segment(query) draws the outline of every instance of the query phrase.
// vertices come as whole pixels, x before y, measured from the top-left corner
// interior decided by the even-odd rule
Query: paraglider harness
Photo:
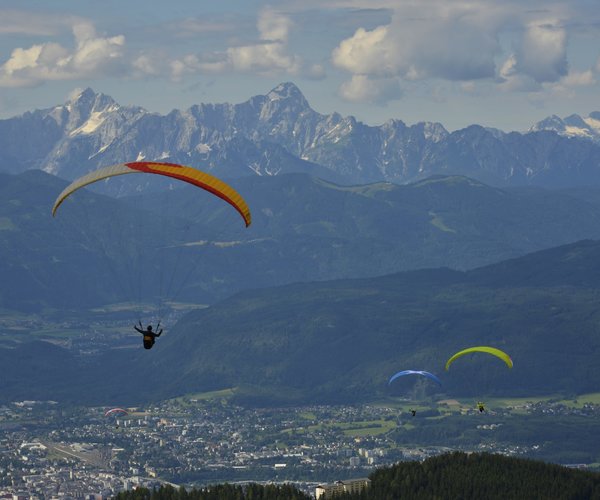
[[[478,402],[478,404],[477,405],[480,413],[484,412],[485,410],[484,404],[482,402]]]
[[[160,337],[163,331],[160,327],[160,321],[158,322],[157,329],[157,333],[153,332],[150,324],[147,328],[148,329],[144,330],[140,319],[139,323],[140,327],[139,329],[135,324],[134,329],[143,335],[143,345],[145,349],[151,349],[155,342],[155,338]]]

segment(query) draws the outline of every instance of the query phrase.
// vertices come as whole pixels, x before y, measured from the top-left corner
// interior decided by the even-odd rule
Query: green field
[[[282,432],[289,433],[293,432],[312,433],[327,430],[333,430],[341,432],[346,436],[353,437],[360,437],[375,436],[387,433],[397,427],[396,421],[380,419],[380,420],[359,421],[349,422],[325,422],[320,424],[312,425],[305,427],[297,427],[293,429],[287,429]]]
[[[517,410],[524,407],[526,404],[543,402],[561,404],[571,408],[582,408],[586,403],[591,404],[600,404],[600,392],[598,393],[591,393],[579,395],[572,397],[565,397],[564,395],[536,396],[520,398],[492,398],[487,401],[487,404],[491,407],[498,407]]]
[[[182,405],[191,406],[198,402],[203,402],[213,400],[227,400],[236,395],[237,389],[236,387],[219,390],[200,393],[187,394],[170,400],[168,401],[176,402]]]
[[[341,425],[344,435],[352,437],[360,437],[375,436],[386,433],[396,428],[397,426],[396,422],[387,420],[377,420],[375,421],[370,421],[346,423]]]

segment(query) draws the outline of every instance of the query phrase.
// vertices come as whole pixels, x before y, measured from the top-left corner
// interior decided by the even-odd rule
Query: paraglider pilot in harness
[[[160,337],[163,330],[158,328],[161,326],[159,321],[157,328],[158,332],[156,333],[152,330],[152,326],[148,325],[146,330],[144,330],[141,321],[139,321],[139,329],[137,325],[134,325],[134,329],[143,335],[143,345],[145,349],[151,349],[155,342],[155,338]]]
[[[477,405],[480,413],[484,412],[485,411],[485,407],[483,403],[484,402],[478,402]]]

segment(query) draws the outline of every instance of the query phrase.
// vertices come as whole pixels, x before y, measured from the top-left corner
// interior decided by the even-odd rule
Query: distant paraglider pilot
[[[143,335],[143,345],[145,349],[151,349],[155,343],[155,339],[161,335],[163,330],[159,328],[158,332],[154,332],[151,325],[148,325],[146,330],[144,330],[141,321],[139,321],[139,329],[137,325],[134,325],[134,329]],[[160,326],[160,321],[157,326],[157,330]]]
[[[484,402],[478,402],[477,405],[480,413],[484,412],[485,411],[485,407],[483,403]]]
[[[416,410],[412,409],[408,410],[410,411],[413,417],[416,416]]]

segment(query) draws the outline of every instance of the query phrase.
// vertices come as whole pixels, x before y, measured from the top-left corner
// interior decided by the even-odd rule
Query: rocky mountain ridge
[[[530,128],[528,132],[534,132],[544,130],[553,131],[562,136],[588,139],[600,144],[600,112],[596,111],[591,113],[586,117],[582,117],[577,114],[573,114],[561,119],[556,115],[552,115],[537,123]]]
[[[507,133],[475,125],[449,133],[440,123],[423,122],[408,126],[400,120],[391,120],[379,126],[368,126],[352,116],[343,117],[337,113],[323,115],[312,109],[297,86],[290,82],[280,84],[265,95],[255,96],[240,104],[201,104],[161,115],[133,106],[121,106],[108,96],[86,88],[65,104],[0,121],[0,170],[11,174],[36,167],[69,180],[104,165],[134,160],[165,161],[195,165],[221,176],[231,178],[250,175],[274,175],[293,172],[308,173],[343,185],[384,181],[399,183],[413,182],[433,175],[466,175],[496,186],[515,185],[538,185],[552,187],[564,187],[600,184],[600,144],[580,137],[566,137],[559,131],[541,125],[524,134],[513,132]]]

